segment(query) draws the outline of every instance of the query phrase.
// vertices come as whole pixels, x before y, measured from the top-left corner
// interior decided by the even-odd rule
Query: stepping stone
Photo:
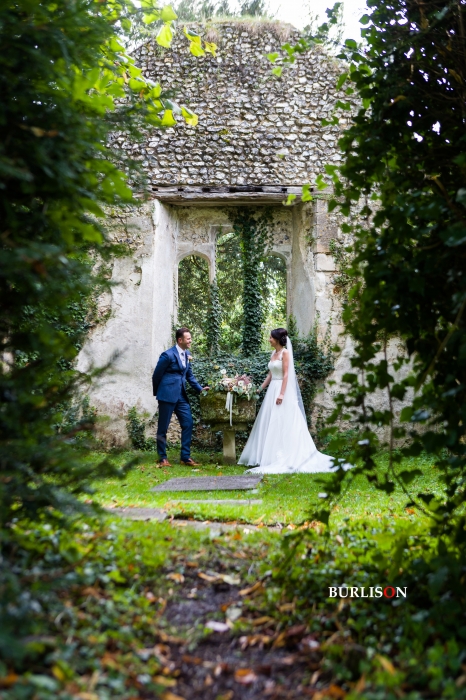
[[[113,514],[133,520],[152,520],[163,521],[168,517],[166,513],[160,509],[140,507],[121,507],[117,508],[109,508],[105,510],[110,514]]]
[[[262,499],[250,499],[246,500],[236,499],[206,499],[202,500],[198,499],[174,499],[169,500],[170,503],[182,503],[199,505],[200,504],[208,505],[212,504],[227,505],[258,505],[262,504]]]
[[[241,476],[225,476],[193,477],[184,477],[172,478],[149,490],[154,492],[167,491],[204,491],[227,490],[243,490],[254,489],[262,479],[262,475]]]

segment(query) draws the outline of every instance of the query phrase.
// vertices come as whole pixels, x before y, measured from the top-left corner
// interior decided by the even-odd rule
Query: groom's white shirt
[[[181,362],[184,368],[185,366],[186,368],[186,351],[182,350],[178,344],[176,344],[176,348],[180,357]]]

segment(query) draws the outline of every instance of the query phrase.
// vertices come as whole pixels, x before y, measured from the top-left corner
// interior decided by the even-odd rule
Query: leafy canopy
[[[326,168],[334,183],[336,197],[329,206],[349,215],[359,212],[359,223],[344,226],[354,236],[353,261],[346,273],[352,277],[352,286],[343,316],[346,327],[355,340],[353,371],[344,376],[348,392],[339,396],[335,417],[351,418],[360,425],[360,435],[354,447],[353,459],[363,458],[363,469],[375,480],[373,455],[378,446],[374,427],[388,426],[392,456],[390,469],[378,485],[390,492],[395,478],[405,487],[414,477],[408,470],[397,474],[394,464],[405,454],[414,455],[424,450],[435,455],[447,487],[447,502],[436,502],[429,493],[420,493],[412,499],[421,509],[428,505],[437,525],[448,523],[457,529],[458,539],[464,540],[464,517],[451,518],[464,501],[466,454],[466,275],[466,140],[465,121],[466,73],[465,4],[454,2],[399,0],[384,4],[369,0],[369,13],[362,18],[364,45],[347,39],[342,57],[349,66],[339,81],[339,87],[348,84],[347,94],[357,93],[361,106],[339,143],[345,157],[341,169]],[[403,341],[394,365],[406,378],[396,380],[388,360],[396,338]],[[370,396],[381,391],[389,401],[387,410],[376,409]],[[396,457],[393,451],[396,439],[407,440],[407,445]],[[401,425],[396,425],[399,399],[408,403],[401,413]]]

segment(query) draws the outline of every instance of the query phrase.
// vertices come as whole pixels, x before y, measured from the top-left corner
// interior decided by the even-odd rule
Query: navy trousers
[[[173,412],[177,416],[182,430],[181,437],[181,453],[180,457],[182,461],[186,461],[190,459],[190,451],[193,427],[193,420],[190,405],[188,401],[185,397],[181,396],[175,404],[163,401],[159,401],[158,407],[159,411],[157,434],[157,451],[161,460],[167,459],[166,447],[167,445],[167,432]]]

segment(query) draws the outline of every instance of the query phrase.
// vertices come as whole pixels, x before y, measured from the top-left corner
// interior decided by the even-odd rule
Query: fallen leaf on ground
[[[303,636],[305,632],[306,628],[306,624],[299,624],[291,627],[284,632],[284,633],[287,638],[292,637]]]
[[[167,578],[174,581],[178,583],[182,583],[185,581],[185,577],[181,574],[176,572],[174,572],[167,575]]]
[[[198,572],[198,577],[208,582],[213,583],[223,582],[233,586],[234,585],[239,585],[241,581],[239,577],[226,574],[217,574],[209,575],[202,572]]]
[[[260,634],[255,635],[243,636],[239,639],[240,644],[240,648],[244,651],[248,647],[252,647],[258,644],[261,649],[265,645],[270,643],[273,641],[274,637],[266,635]]]
[[[333,698],[338,699],[346,697],[347,694],[345,690],[343,690],[340,686],[333,684],[325,691],[331,698]]]
[[[223,633],[229,631],[230,629],[229,625],[225,623],[217,621],[208,621],[205,626],[209,629],[211,629],[216,632]]]
[[[153,677],[153,682],[163,686],[166,687],[172,687],[176,686],[176,682],[178,682],[174,679],[165,677],[165,676],[158,675]]]
[[[161,696],[161,700],[186,700],[183,697],[173,693],[170,691],[165,691]]]
[[[263,586],[262,582],[258,581],[252,586],[248,588],[243,589],[239,591],[239,595],[243,596],[250,595],[250,594],[260,590],[264,590],[264,586]]]
[[[267,616],[263,616],[253,620],[252,623],[253,626],[259,626],[267,623],[274,622],[274,618]]]
[[[366,684],[365,678],[365,674],[362,674],[358,681],[356,683],[353,689],[354,692],[361,693],[364,691]]]
[[[242,614],[242,610],[241,608],[232,606],[227,609],[226,614],[227,619],[231,622],[234,622],[240,618]]]
[[[396,673],[396,670],[394,666],[391,661],[387,658],[381,655],[377,655],[376,658],[379,662],[385,671],[389,672],[392,676]]]
[[[289,612],[294,611],[295,607],[295,604],[293,603],[285,603],[283,604],[278,606],[278,610],[281,612]]]
[[[6,676],[0,677],[0,687],[9,687],[14,684],[16,683],[19,678],[20,677],[16,674],[14,673],[10,673]]]
[[[236,669],[234,676],[235,681],[239,683],[244,685],[248,685],[253,683],[257,681],[258,679],[256,675],[252,669]]]
[[[186,663],[188,663],[198,665],[202,664],[203,659],[200,657],[196,657],[189,655],[186,654],[182,656],[182,660]]]

